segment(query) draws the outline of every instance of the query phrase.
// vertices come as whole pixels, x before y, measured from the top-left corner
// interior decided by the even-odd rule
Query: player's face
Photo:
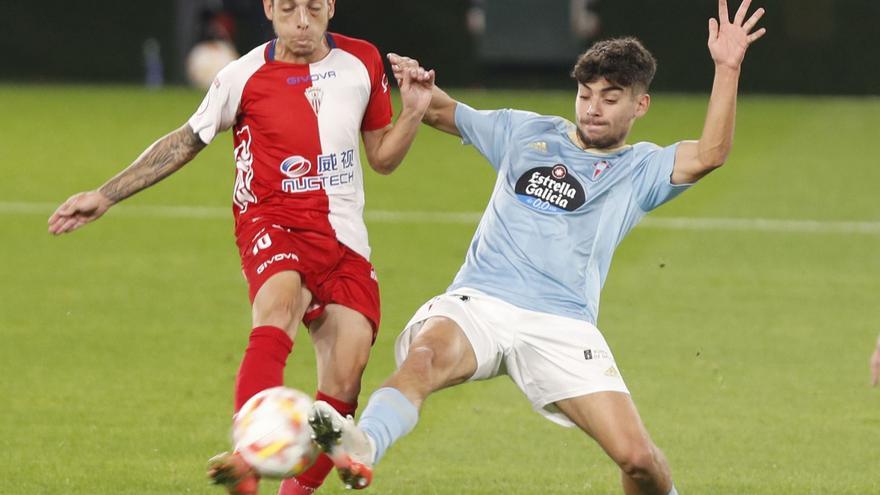
[[[649,95],[635,92],[633,88],[624,88],[603,78],[584,84],[578,84],[576,103],[577,132],[581,140],[590,148],[607,149],[618,147],[623,145],[636,119],[642,116],[647,112],[650,102]]]
[[[274,30],[283,46],[284,55],[291,55],[297,62],[308,63],[317,61],[326,54],[327,48],[324,42],[324,37],[330,20],[333,16],[335,11],[335,0],[263,0],[265,13],[268,19],[272,21]]]

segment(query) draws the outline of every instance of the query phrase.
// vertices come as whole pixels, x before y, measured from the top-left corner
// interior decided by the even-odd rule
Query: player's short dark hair
[[[605,40],[597,42],[579,57],[570,75],[581,84],[586,84],[604,78],[610,82],[623,87],[631,87],[637,90],[647,91],[655,75],[657,62],[653,55],[649,52],[639,40],[633,37],[625,37]]]

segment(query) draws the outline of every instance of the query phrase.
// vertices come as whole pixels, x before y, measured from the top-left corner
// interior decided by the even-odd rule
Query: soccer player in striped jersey
[[[70,232],[101,217],[113,205],[172,174],[195,157],[220,131],[233,131],[234,183],[232,198],[236,240],[252,306],[253,326],[235,385],[235,411],[258,391],[283,384],[283,372],[300,321],[307,325],[317,353],[318,397],[346,416],[355,412],[361,379],[380,320],[378,277],[369,261],[370,251],[363,215],[364,197],[359,141],[361,137],[370,167],[384,175],[397,169],[413,140],[431,98],[433,71],[418,70],[404,76],[400,83],[402,111],[393,125],[389,85],[378,49],[368,42],[326,31],[337,6],[335,0],[263,0],[264,10],[278,36],[223,68],[189,122],[149,146],[130,166],[96,190],[76,194],[63,203],[49,219],[49,231],[56,235]],[[212,459],[209,475],[234,495],[256,494],[259,477],[235,452]],[[322,482],[333,464],[323,455],[312,468],[298,478],[284,481],[280,493],[287,495],[312,493]]]
[[[738,83],[742,61],[749,46],[766,32],[755,28],[764,9],[747,17],[750,0],[744,0],[731,22],[725,0],[719,0],[719,18],[710,20],[708,47],[715,64],[715,78],[703,131],[699,141],[683,141],[664,148],[651,143],[625,144],[634,122],[649,110],[648,90],[656,68],[654,57],[633,37],[596,42],[577,62],[572,74],[578,85],[575,106],[576,122],[514,110],[478,111],[454,100],[436,87],[425,122],[462,139],[482,153],[498,174],[491,199],[477,229],[463,265],[446,293],[425,303],[406,326],[396,343],[398,369],[371,397],[357,425],[325,403],[316,401],[310,419],[319,445],[330,454],[346,484],[358,489],[370,484],[373,466],[393,443],[415,427],[423,402],[431,392],[468,381],[508,375],[529,399],[535,411],[561,426],[578,427],[593,438],[619,467],[625,494],[676,495],[667,461],[644,427],[609,347],[597,326],[600,293],[616,246],[647,213],[672,199],[725,162],[732,146]],[[411,59],[392,56],[396,75],[419,66]]]

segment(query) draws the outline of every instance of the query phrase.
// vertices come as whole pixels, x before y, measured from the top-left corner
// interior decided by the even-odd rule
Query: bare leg
[[[394,372],[382,386],[397,389],[418,408],[429,394],[437,390],[462,383],[473,375],[477,366],[476,357],[470,342],[461,329],[453,320],[443,317],[432,317],[424,323],[424,326],[409,348],[407,356],[398,370]]]
[[[360,313],[347,307],[331,303],[325,309],[324,313],[310,325],[310,333],[316,351],[318,378],[318,390],[330,396],[349,403],[356,403],[360,389],[362,375],[370,354],[373,332],[369,320]]]
[[[255,394],[265,389],[282,385],[286,360],[291,350],[298,325],[311,298],[311,293],[302,286],[300,275],[294,271],[284,271],[271,276],[258,291],[252,307],[253,327],[245,353],[236,379],[235,394],[235,407],[236,411]],[[223,453],[209,460],[209,476],[215,483],[225,485],[228,493],[236,495],[250,495],[257,494],[258,476],[238,453]]]
[[[254,327],[273,326],[284,330],[293,341],[299,325],[306,310],[312,299],[312,295],[302,284],[300,273],[293,271],[284,271],[274,275],[267,280],[256,294],[252,308],[252,319]]]
[[[597,441],[605,451],[620,467],[624,492],[628,495],[667,495],[672,488],[671,476],[667,461],[661,451],[655,446],[642,422],[631,398],[628,394],[617,392],[600,392],[556,402],[558,408],[585,432]]]

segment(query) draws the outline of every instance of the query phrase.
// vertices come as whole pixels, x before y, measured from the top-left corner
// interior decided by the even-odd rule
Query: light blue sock
[[[673,485],[668,495],[678,495],[678,493],[676,489]]]
[[[358,422],[358,427],[372,439],[376,448],[374,463],[380,460],[390,445],[411,431],[415,426],[418,420],[418,409],[399,390],[389,387],[379,389],[372,394]]]

